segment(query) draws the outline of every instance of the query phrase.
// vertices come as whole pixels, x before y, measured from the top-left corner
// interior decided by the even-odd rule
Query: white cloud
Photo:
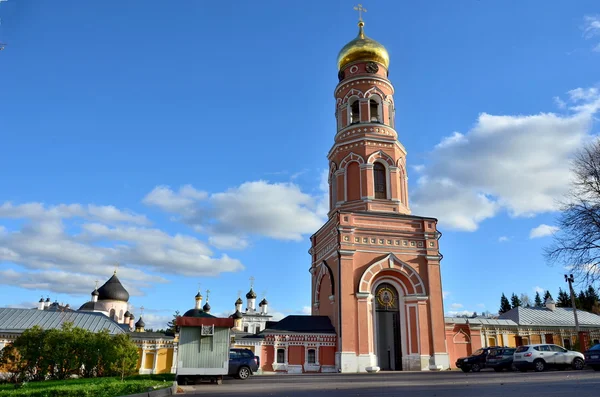
[[[555,226],[551,226],[544,224],[542,224],[537,227],[532,229],[531,230],[529,236],[530,239],[543,237],[553,235],[557,230],[558,232],[559,228]]]
[[[188,185],[176,192],[166,186],[158,186],[144,198],[144,203],[158,207],[165,211],[178,215],[183,222],[193,227],[196,231],[210,234],[209,242],[217,248],[244,248],[248,246],[248,238],[253,235],[282,240],[301,241],[304,235],[312,233],[324,223],[328,208],[328,194],[327,171],[321,173],[319,191],[315,196],[302,192],[298,185],[291,183],[271,183],[264,181],[247,182],[223,192],[206,195]]]
[[[73,204],[69,205],[46,206],[40,203],[27,203],[16,206],[8,202],[0,205],[0,217],[21,220],[13,227],[2,226],[0,232],[0,263],[11,263],[23,268],[18,271],[13,269],[3,270],[0,284],[19,286],[28,289],[37,289],[74,294],[83,293],[88,294],[93,288],[95,280],[106,280],[112,273],[115,262],[120,262],[119,277],[132,295],[142,295],[142,289],[153,284],[168,282],[161,274],[173,274],[203,276],[213,276],[222,273],[242,270],[243,266],[239,261],[226,255],[214,256],[207,244],[192,236],[179,234],[172,235],[158,229],[141,226],[150,223],[145,216],[123,211],[111,206],[102,206]],[[92,223],[84,222],[92,219]]]
[[[449,306],[453,309],[458,309],[463,308],[463,305],[459,303],[453,303]]]
[[[545,289],[541,287],[537,286],[533,288],[534,292],[537,292],[541,294],[542,296],[545,292]]]
[[[552,98],[553,99],[558,108],[562,110],[562,109],[566,109],[567,105],[565,101],[563,101],[560,97],[556,96]]]
[[[452,292],[447,291],[443,291],[443,298],[445,299],[452,294],[450,293]]]
[[[430,160],[423,170],[411,197],[413,213],[437,217],[445,228],[467,231],[475,231],[481,222],[496,215],[503,209],[514,217],[526,217],[557,210],[557,198],[561,198],[568,190],[571,176],[569,159],[590,136],[595,113],[600,109],[600,93],[594,88],[569,90],[570,114],[564,115],[541,113],[536,115],[498,116],[482,113],[473,128],[465,134],[455,133],[450,137],[442,140],[431,153]]]
[[[510,238],[506,236],[502,236],[498,238],[498,242],[507,242],[511,239]]]
[[[485,304],[481,303],[480,303],[476,305],[477,307],[481,308],[485,308]]]
[[[136,214],[130,211],[126,211],[120,210],[113,206],[82,205],[80,204],[62,204],[54,206],[46,206],[42,203],[35,202],[18,205],[14,205],[10,202],[5,202],[0,207],[0,218],[17,219],[33,219],[37,221],[67,219],[79,217],[111,224],[123,222],[144,225],[151,224],[145,215]]]
[[[583,35],[587,40],[596,36],[600,36],[600,15],[588,15],[584,17]]]
[[[309,315],[312,313],[312,310],[310,306],[303,306],[302,310],[301,311],[302,314]]]
[[[461,311],[450,311],[446,312],[446,315],[451,317],[462,316],[471,316],[473,313],[473,311],[463,310]]]

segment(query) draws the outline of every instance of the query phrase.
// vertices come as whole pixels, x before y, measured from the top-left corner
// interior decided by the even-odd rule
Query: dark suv
[[[251,375],[259,369],[260,360],[250,349],[234,348],[230,350],[229,366],[228,375],[245,381]]]
[[[464,372],[478,372],[482,369],[486,367],[486,359],[491,349],[497,349],[493,347],[491,348],[481,348],[477,350],[471,355],[467,357],[463,357],[459,358],[456,362],[456,366]]]
[[[513,364],[513,358],[516,348],[498,348],[494,349],[491,349],[487,357],[486,362],[486,367],[493,368],[495,372],[500,372],[505,369],[508,370],[516,370]]]

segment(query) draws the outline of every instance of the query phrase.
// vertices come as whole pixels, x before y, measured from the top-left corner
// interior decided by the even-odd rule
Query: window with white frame
[[[314,349],[308,349],[307,354],[307,363],[310,364],[316,364],[316,350]]]
[[[285,349],[281,348],[279,348],[278,350],[277,348],[276,363],[280,364],[284,364],[285,362]]]

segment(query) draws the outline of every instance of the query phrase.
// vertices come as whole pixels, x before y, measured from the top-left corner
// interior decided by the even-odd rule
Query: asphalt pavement
[[[484,371],[477,373],[463,373],[459,371],[429,372],[388,372],[373,374],[256,375],[244,381],[233,379],[224,379],[222,386],[208,383],[182,387],[186,395],[224,397],[228,396],[261,397],[267,396],[288,397],[352,397],[357,396],[370,397],[399,396],[422,397],[518,397],[549,396],[600,397],[600,372],[588,370],[580,371],[567,370],[536,373],[504,372],[500,373]]]

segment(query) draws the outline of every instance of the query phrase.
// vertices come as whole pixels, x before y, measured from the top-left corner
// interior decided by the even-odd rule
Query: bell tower
[[[395,129],[394,87],[388,78],[389,58],[387,50],[379,43],[365,36],[364,23],[361,19],[357,37],[342,48],[338,57],[338,75],[339,83],[335,89],[337,129],[334,140],[334,144],[329,153],[330,215],[338,209],[346,209],[389,212],[401,214],[409,214],[406,167],[405,168],[406,150],[398,140],[398,135]]]
[[[341,49],[338,58],[338,83],[334,90],[337,126],[332,147],[328,154],[330,199],[329,220],[311,237],[312,315],[327,315],[337,331],[336,366],[339,372],[361,372],[381,370],[436,370],[449,368],[448,356],[445,344],[445,330],[438,241],[442,234],[437,231],[437,219],[411,215],[409,207],[405,149],[399,141],[395,125],[394,87],[388,78],[390,62],[388,51],[382,44],[366,36],[362,12],[366,11],[359,4],[358,36]]]

